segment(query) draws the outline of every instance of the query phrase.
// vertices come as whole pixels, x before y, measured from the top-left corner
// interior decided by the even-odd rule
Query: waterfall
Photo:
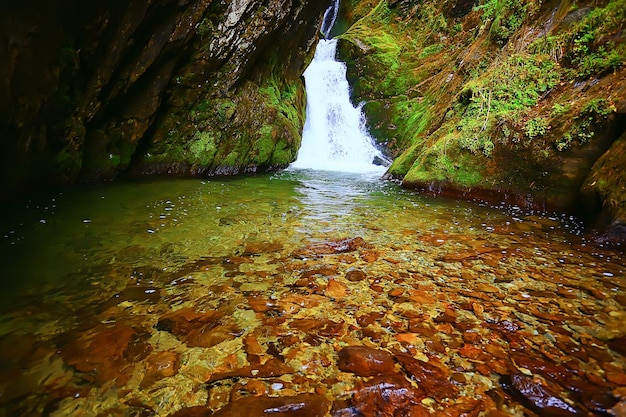
[[[337,39],[321,39],[318,44],[312,61],[304,73],[307,97],[305,126],[303,130],[302,143],[296,160],[291,166],[295,168],[306,168],[322,170],[353,172],[366,172],[383,171],[382,163],[386,163],[386,159],[374,145],[373,140],[367,131],[365,118],[360,106],[353,106],[350,100],[350,89],[346,77],[346,64],[336,60]],[[338,4],[334,3],[326,12],[322,28],[329,33],[331,27],[326,27],[327,21],[334,23],[337,11]]]
[[[338,15],[339,7],[339,0],[333,0],[331,5],[325,12],[323,19],[321,28],[321,32],[326,39],[330,38],[330,33],[335,23],[336,19]]]

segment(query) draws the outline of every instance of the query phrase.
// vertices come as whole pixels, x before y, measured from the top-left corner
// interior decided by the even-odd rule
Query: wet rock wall
[[[571,211],[601,230],[610,229],[610,239],[622,240],[624,220],[622,174],[626,166],[618,146],[611,146],[623,133],[626,126],[625,89],[626,42],[624,36],[626,7],[623,1],[569,3],[553,1],[439,1],[357,1],[342,9],[347,30],[341,35],[340,52],[347,63],[355,101],[364,103],[371,131],[395,158],[387,176],[403,181],[404,186],[427,192],[496,203],[504,202],[530,209]],[[593,165],[601,158],[612,163],[611,169]]]
[[[229,174],[285,166],[295,157],[304,116],[304,87],[300,78],[317,36],[317,27],[326,4],[296,0],[232,1],[191,0],[168,1],[146,0],[87,3],[68,0],[58,4],[30,0],[23,2],[3,3],[0,7],[0,78],[3,84],[0,94],[0,170],[4,198],[40,185],[111,179],[122,173],[163,173],[187,175]]]

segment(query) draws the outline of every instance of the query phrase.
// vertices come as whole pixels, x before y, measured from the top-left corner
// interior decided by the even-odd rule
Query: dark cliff
[[[302,0],[231,0],[143,0],[96,2],[63,1],[54,3],[32,0],[0,4],[0,165],[3,194],[26,190],[32,186],[82,181],[110,179],[121,173],[168,173],[190,175],[230,174],[284,166],[294,159],[299,144],[304,115],[304,93],[301,75],[312,52],[321,15],[327,3]]]

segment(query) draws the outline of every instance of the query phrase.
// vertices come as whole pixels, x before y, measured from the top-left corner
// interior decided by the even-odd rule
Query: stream
[[[345,64],[336,61],[336,40],[322,39],[305,76],[307,88],[307,117],[297,161],[288,169],[279,173],[224,179],[148,179],[58,190],[3,206],[0,218],[0,259],[3,271],[0,311],[0,416],[148,417],[253,416],[291,417],[552,416],[626,415],[626,261],[623,254],[595,244],[573,217],[550,213],[528,212],[513,206],[490,207],[478,201],[460,201],[424,196],[380,179],[388,162],[368,133],[360,106],[351,104]],[[340,6],[334,1],[324,16],[322,32],[329,35]]]
[[[600,412],[618,402],[610,393],[624,386],[626,297],[624,256],[589,243],[576,222],[565,216],[523,212],[515,207],[489,208],[477,202],[465,202],[421,196],[379,179],[379,174],[357,174],[291,169],[277,174],[214,180],[174,179],[116,183],[50,193],[2,208],[3,291],[0,325],[0,415],[163,416],[210,415],[261,415],[269,409],[284,410],[276,415],[389,415],[389,408],[424,415],[480,415],[495,411],[522,416],[524,402],[519,395],[529,388],[572,410]],[[207,414],[191,414],[190,407],[201,407]]]

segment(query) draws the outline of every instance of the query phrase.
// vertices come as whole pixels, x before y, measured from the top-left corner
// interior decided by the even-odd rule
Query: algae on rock
[[[304,106],[304,87],[300,77],[312,53],[325,4],[311,1],[285,2],[276,0],[246,1],[187,0],[133,1],[123,3],[62,3],[34,9],[27,4],[9,3],[0,5],[0,38],[7,39],[7,59],[0,59],[0,72],[6,83],[0,94],[0,173],[5,196],[37,186],[70,182],[110,179],[121,173],[145,174],[158,173],[193,175],[226,174],[285,166],[295,157],[299,144]]]
[[[351,25],[341,36],[340,54],[347,63],[355,101],[363,101],[372,133],[381,142],[385,142],[395,159],[388,171],[387,177],[402,179],[404,186],[509,202],[532,208],[572,210],[579,206],[580,188],[595,161],[607,150],[624,129],[626,101],[626,41],[625,36],[626,0],[612,0],[599,5],[589,2],[481,0],[471,1],[353,0],[342,12]]]

